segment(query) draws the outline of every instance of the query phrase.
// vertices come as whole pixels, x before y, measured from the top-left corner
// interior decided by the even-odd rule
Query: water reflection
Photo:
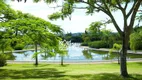
[[[68,47],[68,55],[64,57],[64,60],[67,61],[79,61],[83,60],[81,61],[86,60],[87,62],[87,60],[91,61],[90,60],[94,61],[109,60],[117,60],[118,58],[118,54],[116,53],[111,53],[111,54],[107,52],[97,51],[92,50],[88,50],[82,47],[81,48],[79,44],[74,44]],[[34,59],[33,60],[32,56],[34,52],[32,51],[28,51],[20,53],[16,53],[10,54],[13,56],[13,60],[14,59],[18,61],[33,61]],[[50,55],[44,53],[40,53],[38,56],[39,61],[45,60],[48,61],[60,61],[61,57],[57,54],[55,57],[51,56],[48,56]],[[132,54],[128,54],[127,59],[138,58],[142,58],[142,55]],[[14,57],[15,55],[17,57]]]
[[[86,59],[93,59],[93,57],[90,51],[91,50],[84,50],[82,51],[83,55],[83,57],[84,55]]]

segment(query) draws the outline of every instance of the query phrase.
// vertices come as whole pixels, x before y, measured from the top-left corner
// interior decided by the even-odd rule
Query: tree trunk
[[[126,62],[126,56],[128,47],[128,43],[129,39],[127,38],[129,37],[124,31],[123,35],[123,39],[122,52],[120,54],[120,65],[121,75],[124,77],[128,77],[127,66],[127,62],[126,64],[127,60]]]
[[[64,56],[62,54],[61,56],[61,64],[63,67],[63,60]]]
[[[37,48],[37,44],[35,44],[35,46],[36,58],[35,57],[36,61],[35,59],[35,64],[37,67],[38,63],[38,59]]]

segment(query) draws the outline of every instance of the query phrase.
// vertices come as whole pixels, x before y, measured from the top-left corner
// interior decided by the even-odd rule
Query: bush
[[[82,44],[81,42],[81,46],[88,46],[88,43],[87,42],[83,42]]]
[[[4,54],[0,53],[0,67],[2,67],[6,65],[6,61],[8,57],[7,58],[6,54]]]
[[[16,44],[16,46],[14,46],[14,50],[21,50],[26,46],[23,44]]]
[[[89,47],[94,48],[108,48],[110,46],[104,41],[93,41],[95,42],[91,42],[87,45],[89,45]]]

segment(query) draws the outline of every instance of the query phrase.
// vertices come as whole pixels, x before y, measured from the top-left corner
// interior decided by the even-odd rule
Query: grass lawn
[[[129,62],[128,65],[128,71],[130,75],[130,77],[125,79],[120,76],[120,72],[119,65],[116,63],[111,63],[103,64],[105,63],[99,64],[66,64],[63,66],[58,65],[60,64],[40,64],[38,65],[40,66],[36,67],[32,64],[28,64],[24,63],[20,64],[8,64],[8,65],[4,67],[0,67],[0,80],[17,80],[15,79],[22,80],[142,80],[142,62]]]

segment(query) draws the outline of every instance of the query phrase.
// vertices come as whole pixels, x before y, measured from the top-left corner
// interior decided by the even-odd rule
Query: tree
[[[110,53],[112,53],[113,49],[114,50],[118,51],[117,55],[118,54],[117,56],[118,60],[118,64],[120,64],[120,62],[119,57],[121,52],[122,46],[123,45],[115,43],[114,42],[113,47],[109,52]]]
[[[53,51],[53,50],[58,44],[59,40],[58,33],[59,35],[62,31],[62,30],[59,26],[52,24],[49,22],[37,17],[35,17],[32,15],[25,13],[24,15],[22,12],[18,11],[14,12],[16,13],[16,19],[11,19],[1,23],[1,24],[5,26],[1,27],[1,28],[11,31],[12,34],[7,37],[9,37],[13,40],[14,40],[13,46],[14,45],[16,45],[19,40],[27,44],[27,45],[32,44],[35,46],[35,52],[34,56],[36,60],[35,61],[35,65],[38,65],[38,49],[37,49],[39,45],[42,48],[47,48],[51,47],[50,50],[51,48],[53,49],[49,51]]]
[[[120,68],[121,74],[123,77],[127,77],[128,76],[126,60],[126,56],[128,47],[129,37],[133,28],[137,12],[142,2],[142,0],[64,0],[64,4],[61,6],[56,6],[58,7],[62,7],[61,12],[55,13],[52,15],[48,17],[51,19],[55,19],[60,18],[64,19],[65,17],[69,17],[71,20],[71,15],[75,8],[76,9],[86,9],[88,14],[93,14],[95,12],[101,12],[99,11],[103,12],[111,18],[109,19],[111,19],[114,26],[115,27],[122,38],[123,43],[122,48],[122,53],[120,54],[121,59]],[[121,11],[121,12],[123,16],[123,30],[121,30],[119,25],[118,24],[112,12],[114,11]],[[79,7],[74,5],[76,5],[80,3],[86,4],[89,6],[85,6]],[[46,0],[47,4],[48,3],[56,2],[56,0]],[[41,0],[33,0],[37,2]],[[129,9],[128,7],[129,5]]]
[[[47,22],[41,19],[25,19],[23,20],[18,20],[13,22],[13,23],[15,22],[16,24],[11,25],[13,24],[10,25],[13,26],[17,25],[21,27],[19,27],[17,28],[18,32],[21,32],[18,34],[22,33],[22,36],[23,34],[25,40],[27,40],[26,43],[31,44],[33,44],[35,48],[35,55],[34,53],[35,61],[35,65],[38,65],[38,46],[39,46],[42,48],[56,47],[54,46],[58,45],[58,36],[53,33],[54,31],[48,28],[48,26],[52,25]],[[17,23],[18,22],[18,25]]]
[[[68,45],[67,41],[63,40],[65,41],[60,41],[58,49],[55,51],[60,55],[61,59],[61,64],[63,67],[64,59],[64,55],[65,57],[68,53],[68,52],[67,48],[69,44]]]

